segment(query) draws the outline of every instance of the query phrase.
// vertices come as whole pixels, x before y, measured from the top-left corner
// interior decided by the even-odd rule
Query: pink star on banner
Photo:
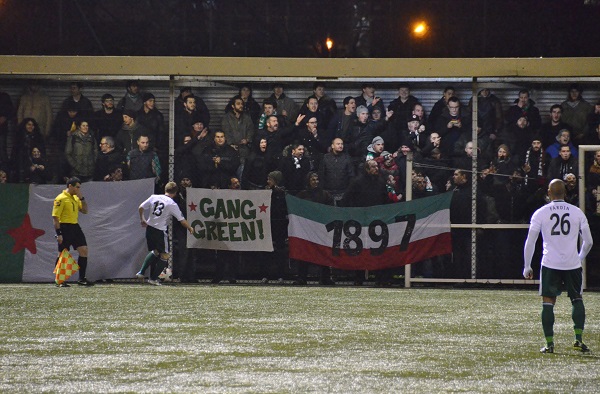
[[[36,244],[35,240],[42,235],[45,234],[45,230],[37,229],[32,227],[29,214],[26,214],[20,227],[14,228],[7,231],[10,236],[14,238],[15,244],[12,250],[13,255],[23,249],[28,249],[32,254],[36,254],[37,252]]]
[[[263,202],[263,204],[259,206],[260,212],[260,213],[265,212],[266,214],[266,211],[268,207],[269,206],[266,206]]]

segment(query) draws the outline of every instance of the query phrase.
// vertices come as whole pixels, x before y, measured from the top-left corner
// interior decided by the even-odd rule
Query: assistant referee
[[[71,246],[76,249],[79,255],[78,264],[80,268],[78,284],[84,286],[90,286],[92,285],[86,278],[88,251],[86,239],[78,223],[78,216],[79,212],[87,215],[88,209],[85,199],[81,194],[81,182],[79,178],[74,177],[67,180],[67,188],[55,198],[52,213],[53,222],[56,233],[59,255],[63,249],[69,250]],[[64,282],[58,287],[69,287],[68,283]]]

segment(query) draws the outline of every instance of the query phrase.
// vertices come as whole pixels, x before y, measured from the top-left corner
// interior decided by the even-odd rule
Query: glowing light
[[[326,42],[326,46],[329,51],[332,49],[333,45],[333,41],[329,38],[327,38]]]
[[[424,22],[419,22],[415,24],[413,30],[414,35],[420,37],[424,36],[427,32],[428,31],[428,27],[426,23]]]

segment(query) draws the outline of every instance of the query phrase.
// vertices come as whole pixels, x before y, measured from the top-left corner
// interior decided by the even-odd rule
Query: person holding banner
[[[69,250],[71,246],[76,249],[79,255],[78,263],[79,267],[79,277],[78,284],[84,286],[90,286],[92,285],[86,278],[88,251],[86,238],[78,223],[78,216],[79,212],[87,215],[88,209],[85,199],[81,194],[81,182],[79,178],[74,177],[67,180],[67,188],[55,198],[52,213],[53,222],[56,234],[55,236],[58,246],[59,258],[61,252],[65,249]],[[70,287],[67,283],[56,284],[59,287]]]
[[[369,160],[364,163],[364,172],[360,175],[352,180],[346,192],[342,201],[344,207],[366,207],[386,204],[388,201],[388,195],[385,180],[379,175],[379,166],[375,160]],[[358,269],[355,274],[354,286],[362,286],[364,279],[364,271]]]
[[[167,230],[169,218],[173,217],[178,221],[193,235],[193,229],[185,219],[174,199],[178,192],[178,187],[176,183],[171,181],[165,185],[165,195],[152,195],[139,205],[138,210],[141,226],[146,228],[146,238],[148,249],[150,252],[146,257],[140,271],[135,275],[139,279],[144,279],[144,274],[149,265],[151,269],[149,283],[155,285],[162,285],[158,278],[164,267],[158,267],[159,263],[165,267],[169,257]],[[150,213],[148,219],[144,219],[144,211],[149,209]]]
[[[321,204],[324,204],[332,206],[334,205],[333,198],[330,193],[319,187],[319,175],[315,172],[309,172],[306,178],[306,189],[298,193],[296,197],[306,200]],[[293,284],[298,285],[307,285],[308,263],[297,259],[298,277]],[[328,286],[335,285],[335,283],[331,278],[331,267],[324,265],[320,265],[320,277],[319,284]]]

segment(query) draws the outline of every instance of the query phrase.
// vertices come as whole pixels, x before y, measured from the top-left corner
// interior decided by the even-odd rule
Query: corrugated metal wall
[[[520,83],[485,83],[502,101],[504,109],[508,108],[517,97],[519,88],[530,88],[531,95],[546,122],[550,106],[557,103],[559,104],[566,99],[568,82],[549,82],[539,83],[533,80]],[[214,129],[219,127],[223,111],[229,99],[238,92],[237,83],[209,82],[193,88],[195,94],[203,98],[212,114],[211,127]],[[428,113],[434,104],[440,97],[445,86],[452,85],[457,89],[457,95],[465,105],[472,95],[470,83],[445,81],[416,83],[411,81],[411,93],[421,101]],[[100,97],[106,93],[111,93],[117,102],[125,93],[125,83],[121,81],[89,81],[84,83],[83,94],[91,100],[96,111],[101,108]],[[146,81],[140,80],[141,91],[153,93],[156,97],[157,107],[168,120],[169,113],[169,87],[167,81]],[[69,95],[69,80],[62,78],[59,80],[42,80],[42,87],[51,99],[54,114],[56,115],[64,98]],[[360,82],[346,83],[327,82],[326,92],[341,107],[342,99],[348,95],[355,96],[360,94]],[[290,82],[285,89],[286,94],[300,105],[312,92],[312,82]],[[27,84],[27,80],[9,79],[0,79],[0,90],[7,92],[13,100],[13,104],[18,105],[19,98]],[[382,98],[387,106],[397,95],[397,82],[376,82],[376,94]],[[600,97],[600,82],[596,83],[581,83],[585,90],[583,96],[593,105]],[[271,94],[270,83],[255,83],[253,97],[260,103]],[[176,87],[175,94],[180,93]]]

